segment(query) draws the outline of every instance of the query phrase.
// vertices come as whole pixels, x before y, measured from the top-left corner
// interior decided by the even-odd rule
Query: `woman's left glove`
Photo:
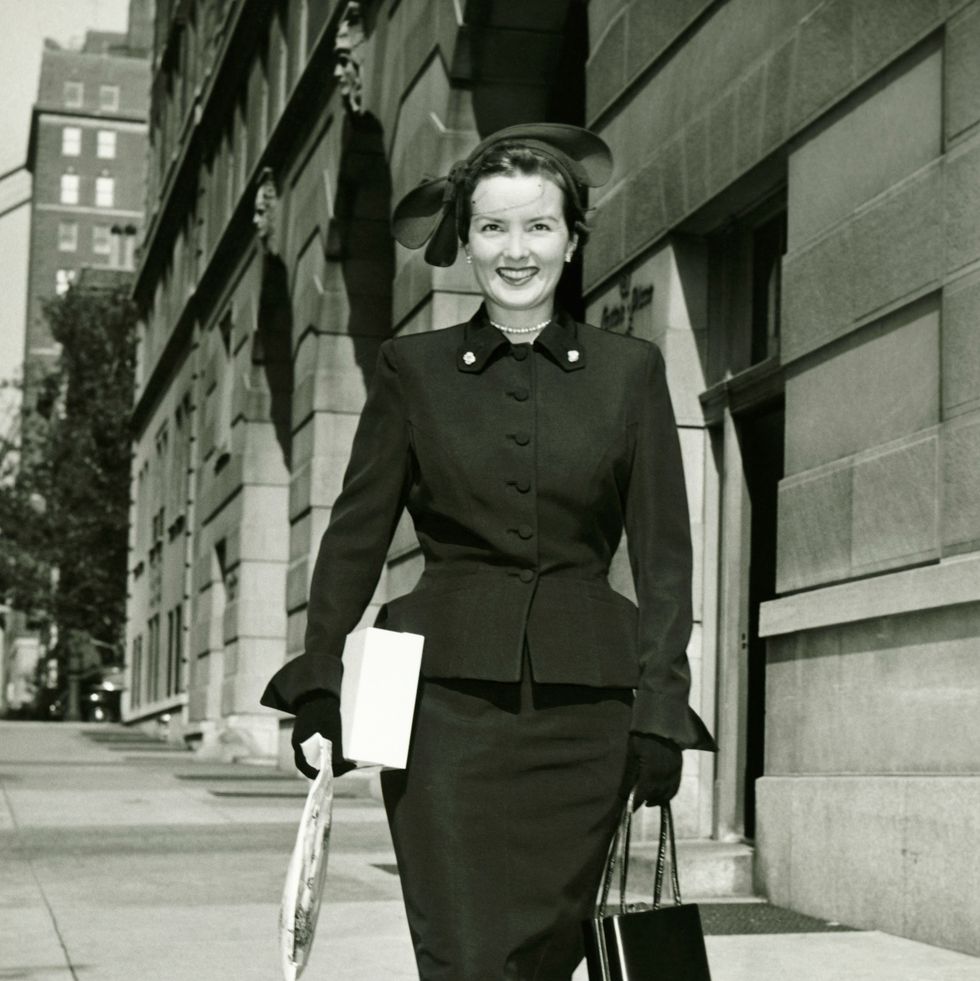
[[[320,771],[308,765],[300,745],[315,733],[319,733],[332,742],[332,763],[333,775],[337,777],[356,768],[356,764],[343,758],[342,751],[342,729],[339,698],[327,691],[318,691],[302,701],[298,707],[293,727],[291,741],[294,752],[294,762],[300,773],[314,780]]]
[[[645,733],[630,733],[629,758],[627,773],[628,791],[635,786],[634,809],[642,805],[657,806],[669,802],[677,793],[680,785],[683,759],[682,749],[671,740],[657,735]]]

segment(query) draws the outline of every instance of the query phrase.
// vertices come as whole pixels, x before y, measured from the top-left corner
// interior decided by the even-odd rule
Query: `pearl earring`
[[[472,263],[472,256],[468,253],[466,253],[466,259],[467,263]]]
[[[573,251],[570,251],[565,254],[565,261],[566,263],[570,263],[572,259],[573,255]]]

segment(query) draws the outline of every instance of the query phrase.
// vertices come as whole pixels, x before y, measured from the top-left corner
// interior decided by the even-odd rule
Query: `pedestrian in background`
[[[422,183],[398,204],[393,221],[395,238],[437,266],[453,265],[461,242],[485,302],[469,321],[441,330],[393,338],[382,343],[339,497],[321,543],[311,583],[305,653],[278,670],[263,695],[262,704],[297,715],[292,736],[298,768],[313,776],[297,746],[316,730],[333,741],[335,773],[345,772],[339,709],[343,643],[370,603],[403,507],[411,514],[426,565],[416,588],[382,607],[376,625],[425,636],[419,699],[407,769],[382,773],[382,785],[420,976],[425,981],[490,981],[501,978],[567,981],[582,957],[581,921],[590,914],[608,846],[630,789],[648,806],[669,801],[680,787],[683,748],[714,749],[710,735],[687,703],[690,679],[686,650],[692,623],[690,530],[679,443],[660,350],[650,343],[578,323],[556,305],[555,292],[564,269],[586,244],[585,189],[606,183],[613,167],[607,144],[587,130],[556,124],[510,126],[485,140],[443,178]],[[625,528],[638,605],[611,590],[606,576]]]

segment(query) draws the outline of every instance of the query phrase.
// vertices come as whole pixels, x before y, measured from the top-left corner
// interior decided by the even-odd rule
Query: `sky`
[[[122,31],[126,28],[128,0],[0,0],[0,175],[23,165],[26,159],[31,110],[36,94],[43,40],[49,36],[63,46],[80,44],[87,29]],[[29,207],[25,206],[0,217],[0,383],[16,374],[23,359],[23,335],[26,312],[27,258],[29,231]],[[21,172],[0,181],[0,213],[28,197],[30,193],[30,175]],[[9,400],[4,399],[0,389],[0,432],[10,411]]]

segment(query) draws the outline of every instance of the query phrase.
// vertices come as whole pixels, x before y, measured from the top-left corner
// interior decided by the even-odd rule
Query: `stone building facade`
[[[379,2],[186,0],[157,4],[147,231],[134,292],[143,312],[136,419],[127,720],[167,717],[205,753],[289,760],[287,722],[257,705],[270,672],[301,649],[311,565],[337,491],[378,343],[394,333],[432,330],[467,317],[479,301],[465,263],[439,270],[392,243],[387,224],[394,201],[426,174],[442,173],[490,131],[531,118],[590,124],[617,154],[613,180],[595,195],[594,233],[566,297],[593,324],[650,338],[663,346],[685,456],[697,559],[692,703],[719,735],[720,755],[689,754],[677,810],[683,835],[723,844],[755,841],[756,887],[784,906],[979,952],[975,890],[980,608],[980,360],[977,355],[980,129],[980,2],[881,3],[850,0],[686,2],[385,0]],[[421,564],[410,526],[401,524],[372,607],[412,587]],[[610,578],[627,595],[630,581],[620,554]]]
[[[618,318],[653,285],[652,301],[634,315],[633,329],[662,343],[686,449],[702,558],[698,662],[704,702],[722,745],[713,776],[711,827],[714,835],[755,838],[757,887],[775,902],[816,915],[980,953],[977,822],[980,811],[980,342],[980,85],[980,4],[963,2],[884,3],[855,0],[770,4],[752,0],[664,4],[591,2],[587,121],[617,149],[617,178],[598,194],[597,234],[586,257],[585,292],[592,322]]]

